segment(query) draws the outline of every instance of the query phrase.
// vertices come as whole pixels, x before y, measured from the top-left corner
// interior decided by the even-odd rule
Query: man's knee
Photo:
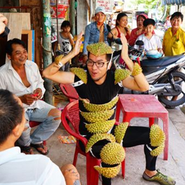
[[[61,118],[61,111],[55,108],[53,109],[52,109],[49,111],[48,116],[54,117],[54,120],[60,120]]]

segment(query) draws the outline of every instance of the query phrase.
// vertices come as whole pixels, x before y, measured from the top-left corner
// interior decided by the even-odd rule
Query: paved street
[[[168,161],[163,161],[163,154],[158,157],[157,167],[165,174],[172,176],[177,181],[177,185],[185,185],[185,116],[182,111],[178,108],[174,109],[169,109],[169,116],[170,120],[169,125],[169,157]],[[151,185],[159,184],[157,183],[144,181],[141,177],[143,172],[145,168],[145,162],[143,150],[143,146],[137,146],[137,147],[126,149],[126,175],[125,179],[122,178],[121,173],[115,178],[113,180],[113,185],[146,185],[150,184]],[[48,155],[54,163],[55,162],[58,166],[68,163],[72,163],[73,159],[75,144],[63,144],[59,142],[58,137],[60,135],[68,135],[64,130],[61,125],[57,131],[47,142],[50,152]],[[85,157],[80,155],[79,155],[77,163],[77,168],[81,176],[82,185],[86,185],[86,180]],[[131,121],[131,125],[144,125],[148,126],[148,118],[136,118]],[[158,123],[161,125],[161,122]],[[101,182],[98,183],[101,185]]]

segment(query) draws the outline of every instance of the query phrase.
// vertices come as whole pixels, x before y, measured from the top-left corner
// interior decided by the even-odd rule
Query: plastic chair
[[[62,123],[64,127],[69,134],[73,136],[77,139],[76,147],[73,161],[73,165],[76,166],[77,160],[78,155],[79,153],[85,156],[86,156],[86,171],[87,181],[87,185],[98,185],[99,174],[94,168],[95,165],[100,165],[101,160],[99,159],[94,158],[89,152],[87,153],[83,152],[80,147],[79,145],[79,141],[81,141],[85,147],[87,143],[87,139],[83,137],[79,134],[79,119],[80,121],[79,114],[79,105],[78,100],[74,100],[76,101],[71,102],[63,109],[62,114]],[[122,170],[122,175],[124,175],[124,173]],[[73,128],[71,128],[70,124],[71,124]],[[124,160],[122,163],[123,166],[124,162]]]
[[[70,84],[60,84],[60,87],[63,94],[67,97],[68,97],[70,102],[74,101],[75,100],[79,99],[79,96],[75,88]]]
[[[29,124],[31,128],[39,125],[41,122],[31,121],[30,120]],[[43,141],[43,144],[46,145],[46,141]]]

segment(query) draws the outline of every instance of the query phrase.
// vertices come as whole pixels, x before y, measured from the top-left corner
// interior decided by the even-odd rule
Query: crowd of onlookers
[[[164,35],[163,42],[155,33],[155,24],[156,24],[154,20],[150,18],[144,13],[137,15],[136,19],[137,21],[137,27],[131,30],[128,25],[128,16],[122,12],[118,14],[116,20],[116,24],[114,28],[108,31],[108,26],[105,22],[106,16],[105,11],[103,7],[98,7],[95,11],[94,23],[93,22],[86,26],[85,30],[84,43],[83,56],[84,54],[84,63],[87,57],[87,53],[86,46],[89,44],[95,43],[101,41],[108,43],[110,45],[111,41],[114,41],[114,39],[120,38],[121,34],[125,36],[129,45],[135,47],[137,50],[137,45],[135,44],[137,40],[142,40],[144,43],[145,54],[146,53],[151,50],[156,50],[161,53],[162,53],[166,56],[172,56],[176,55],[181,54],[185,51],[185,31],[182,30],[181,26],[183,19],[183,14],[180,12],[176,12],[166,18],[166,21],[164,25],[167,29]]]

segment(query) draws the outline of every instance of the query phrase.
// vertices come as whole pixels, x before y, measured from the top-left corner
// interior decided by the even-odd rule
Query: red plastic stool
[[[148,117],[149,119],[149,126],[151,127],[152,124],[154,124],[154,119],[159,118],[163,121],[163,130],[165,134],[166,138],[165,142],[164,155],[164,160],[168,160],[168,123],[169,121],[168,116],[168,112],[156,98],[152,95],[141,95],[125,94],[121,94],[123,95],[119,95],[119,100],[117,104],[116,115],[116,121],[120,122],[119,121],[120,115],[120,111],[124,112],[123,113],[123,122],[130,122],[131,119],[137,117]],[[122,164],[122,173],[125,172],[125,165]]]

